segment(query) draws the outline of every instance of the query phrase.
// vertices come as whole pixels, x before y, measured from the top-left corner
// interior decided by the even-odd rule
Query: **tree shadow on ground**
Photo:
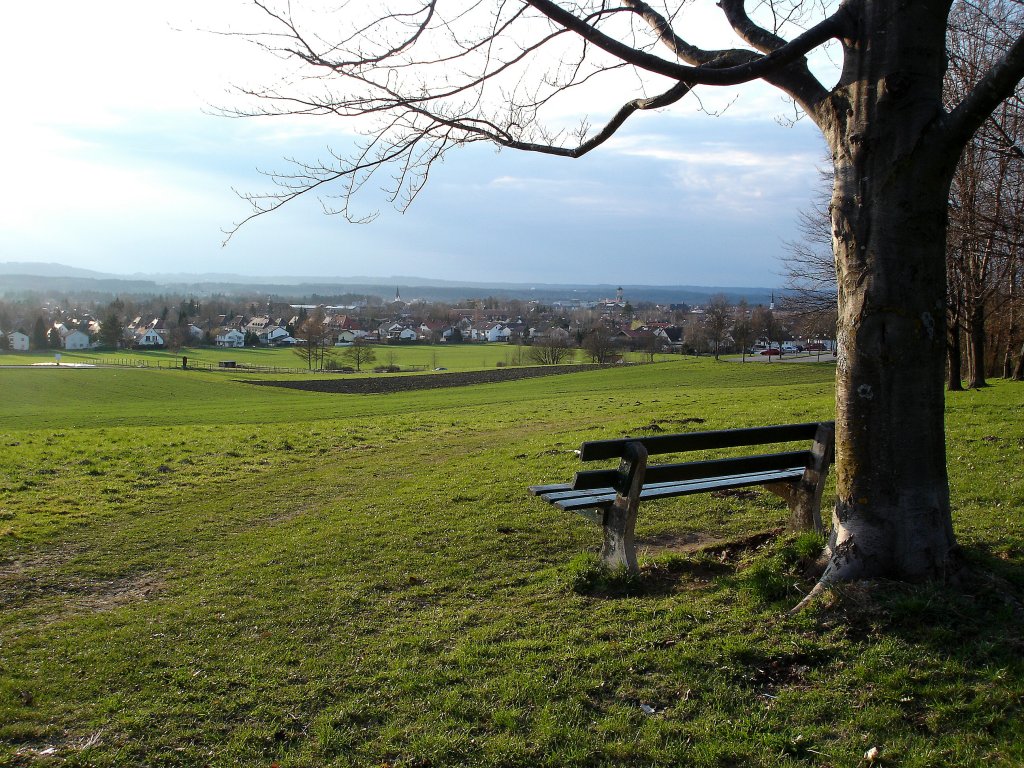
[[[850,637],[867,639],[890,636],[921,647],[924,651],[961,661],[967,666],[992,665],[1010,665],[1024,674],[1024,557],[995,551],[986,545],[973,545],[963,549],[964,568],[946,581],[915,584],[878,580],[833,586],[830,597],[818,608],[819,620],[826,626],[843,626]]]

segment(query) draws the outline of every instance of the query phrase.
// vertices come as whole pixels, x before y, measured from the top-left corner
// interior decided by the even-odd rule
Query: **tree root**
[[[892,578],[883,573],[867,573],[863,562],[846,548],[836,551],[827,547],[821,558],[814,565],[823,564],[819,580],[810,591],[789,613],[793,615],[800,613],[832,586],[865,578]],[[948,584],[963,584],[965,578],[977,577],[974,570],[967,565],[957,545],[949,553],[947,569],[937,577],[939,581]],[[985,579],[999,578],[985,571]],[[1011,588],[1007,594],[1013,594]]]
[[[859,561],[847,559],[842,565],[837,565],[833,558],[828,563],[824,571],[818,581],[808,594],[789,612],[790,616],[800,613],[834,584],[852,581],[861,576],[864,569]]]

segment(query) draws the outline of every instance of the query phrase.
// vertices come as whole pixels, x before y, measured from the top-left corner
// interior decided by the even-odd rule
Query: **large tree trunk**
[[[955,540],[951,522],[944,435],[945,306],[946,302],[945,241],[948,190],[956,160],[929,131],[940,111],[944,57],[945,15],[927,0],[912,0],[896,5],[878,0],[864,2],[860,40],[871,40],[846,58],[857,70],[844,72],[849,109],[836,109],[834,124],[823,126],[832,150],[835,169],[832,216],[839,289],[839,351],[837,371],[836,502],[827,568],[821,581],[879,576],[916,580],[941,577],[955,565]]]
[[[1024,381],[1024,343],[1022,345],[1012,377],[1013,381]]]

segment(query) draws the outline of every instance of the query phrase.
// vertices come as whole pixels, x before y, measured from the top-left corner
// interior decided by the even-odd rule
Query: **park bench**
[[[583,462],[620,459],[617,469],[598,469],[577,472],[572,483],[531,486],[529,492],[566,511],[578,511],[603,525],[604,537],[601,559],[608,567],[638,571],[633,534],[640,501],[761,485],[784,499],[790,507],[792,528],[822,530],[820,511],[821,497],[834,450],[834,422],[807,423],[583,442],[579,454]],[[648,456],[798,442],[812,441],[809,449],[675,463],[649,464]]]

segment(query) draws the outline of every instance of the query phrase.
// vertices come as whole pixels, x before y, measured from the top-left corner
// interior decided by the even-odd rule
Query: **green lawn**
[[[433,370],[438,367],[453,371],[489,369],[500,365],[532,365],[528,358],[529,348],[505,343],[423,345],[419,344],[373,345],[376,361],[367,368],[379,365],[397,365],[405,369]],[[117,352],[101,351],[60,351],[62,363],[108,364],[112,363],[127,364],[134,363],[180,367],[182,356],[186,356],[193,366],[217,365],[218,361],[231,360],[243,365],[303,369],[307,363],[290,348],[252,348],[226,349],[202,347],[152,351],[122,350]],[[0,365],[30,365],[42,363],[54,363],[56,350],[25,353],[0,353]],[[588,362],[582,351],[573,349],[573,357],[565,362]],[[641,353],[626,353],[625,359],[639,363],[647,357]],[[343,355],[344,347],[335,349],[338,365],[344,365]],[[658,354],[655,359],[665,361],[675,356]]]
[[[644,574],[633,582],[595,580],[591,558],[600,538],[592,524],[525,495],[527,484],[568,479],[579,464],[572,451],[583,440],[653,430],[710,429],[831,417],[834,366],[752,366],[675,358],[671,362],[456,389],[361,397],[248,386],[229,373],[142,369],[0,369],[0,765],[336,766],[858,765],[870,747],[879,747],[884,766],[1019,765],[1024,761],[1024,387],[1008,383],[949,396],[948,441],[957,533],[979,573],[948,592],[929,586],[861,583],[833,592],[823,608],[793,618],[785,614],[808,586],[794,574],[807,541],[758,534],[778,529],[787,512],[767,494],[665,500],[643,506],[639,531]]]

